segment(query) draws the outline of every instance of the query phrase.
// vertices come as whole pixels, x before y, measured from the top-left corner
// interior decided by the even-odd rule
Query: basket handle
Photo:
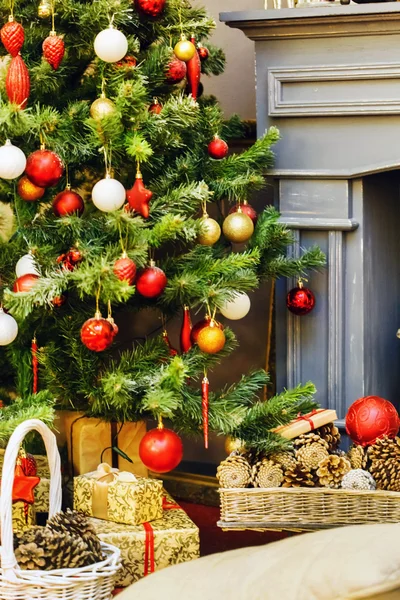
[[[62,493],[61,482],[61,464],[55,436],[47,426],[40,419],[30,419],[17,426],[10,438],[5,452],[1,483],[0,509],[2,546],[1,550],[1,566],[4,578],[14,580],[13,572],[17,564],[14,552],[13,543],[12,510],[12,493],[16,463],[20,446],[27,433],[31,431],[37,431],[44,440],[50,468],[50,501],[49,518],[61,510]]]

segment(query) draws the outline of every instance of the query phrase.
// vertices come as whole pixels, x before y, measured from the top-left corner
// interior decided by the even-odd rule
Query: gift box
[[[119,424],[106,422],[99,419],[85,416],[83,412],[69,411],[58,411],[55,423],[56,435],[59,447],[67,446],[70,469],[72,475],[80,475],[95,471],[100,462],[113,463],[113,455],[112,447],[116,446],[126,454],[134,462],[131,463],[118,454],[114,455],[117,464],[112,465],[123,471],[131,472],[142,477],[148,477],[148,471],[139,457],[139,444],[146,431],[146,424],[143,422]]]
[[[13,531],[20,531],[30,527],[36,524],[36,518],[34,506],[23,501],[13,502],[12,509],[12,515]]]
[[[48,462],[46,456],[38,455],[34,455],[37,467],[37,475],[42,478],[50,478],[50,472]],[[0,474],[2,469],[4,460],[4,456],[5,450],[0,448]]]
[[[95,472],[85,474],[74,478],[74,509],[79,511],[89,516],[129,525],[136,525],[162,518],[163,514],[163,485],[160,480],[137,477],[131,473],[119,471],[104,463],[98,466]]]
[[[46,478],[41,478],[39,484],[35,487],[34,492],[35,503],[34,504],[36,513],[48,513],[49,511],[50,484],[50,479]]]
[[[102,541],[116,546],[120,549],[122,566],[117,575],[116,587],[125,587],[151,573],[173,565],[189,561],[199,557],[199,529],[191,520],[184,511],[169,495],[165,493],[163,516],[162,519],[136,526],[123,525],[93,518],[89,519]],[[162,597],[162,589],[159,593]]]
[[[317,409],[305,415],[300,416],[287,425],[276,428],[271,431],[278,433],[286,439],[293,439],[302,434],[307,433],[317,428],[337,420],[337,414],[335,410],[321,409]]]

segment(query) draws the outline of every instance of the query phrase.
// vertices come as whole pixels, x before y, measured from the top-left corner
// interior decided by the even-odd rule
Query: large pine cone
[[[301,446],[296,452],[296,459],[302,466],[311,470],[317,469],[321,461],[329,456],[326,446],[319,443],[312,443],[310,444]]]
[[[357,445],[353,445],[348,452],[347,456],[350,461],[352,469],[363,469],[366,457],[366,453],[365,449],[361,446]]]
[[[371,461],[379,460],[394,459],[398,461],[400,467],[400,438],[398,437],[392,439],[386,436],[383,437],[376,440],[375,444],[371,445],[368,449],[368,456]]]
[[[15,554],[18,564],[23,569],[32,570],[46,570],[83,567],[94,563],[93,556],[82,538],[78,536],[71,535],[67,533],[60,533],[53,531],[47,527],[34,527],[21,532],[14,533],[14,544]]]
[[[318,467],[317,474],[321,486],[332,488],[339,488],[345,474],[351,470],[351,466],[350,462],[347,458],[334,455],[330,455],[323,460],[322,460]]]
[[[389,458],[387,459],[375,460],[371,463],[370,472],[375,479],[377,488],[383,490],[400,491],[400,461],[395,458]]]
[[[252,473],[252,482],[255,487],[266,488],[275,487],[279,487],[283,481],[284,477],[282,467],[273,461],[266,458],[253,466]]]
[[[353,469],[344,475],[340,486],[344,489],[367,490],[372,490],[376,489],[376,483],[374,479],[370,473],[361,469]]]
[[[311,470],[304,467],[298,462],[294,467],[287,470],[284,475],[284,481],[282,487],[286,488],[293,487],[313,487],[315,484],[315,477]]]
[[[308,432],[310,433],[302,434],[293,440],[293,444],[296,450],[300,448],[300,447],[310,445],[314,443],[318,443],[323,447],[328,450],[329,446],[328,442],[324,439],[317,433],[313,432]]]
[[[294,453],[287,451],[288,452],[282,451],[283,452],[278,452],[269,456],[268,458],[277,464],[281,466],[284,471],[286,471],[295,467],[297,463]]]
[[[251,468],[246,458],[240,455],[230,455],[228,458],[221,462],[217,469],[217,477],[219,484],[223,488],[245,488],[251,483]]]
[[[337,450],[340,444],[341,436],[339,430],[334,423],[329,423],[318,428],[313,432],[320,436],[324,440],[328,443],[328,448],[329,452]]]
[[[67,533],[74,535],[79,536],[83,539],[93,556],[93,562],[100,562],[103,558],[100,540],[96,534],[95,529],[86,516],[79,512],[68,509],[64,512],[58,513],[48,520],[47,527],[54,531],[62,534]]]

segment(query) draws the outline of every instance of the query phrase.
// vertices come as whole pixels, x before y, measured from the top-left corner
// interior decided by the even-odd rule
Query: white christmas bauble
[[[94,49],[97,56],[102,60],[106,62],[112,63],[120,61],[126,55],[128,48],[128,42],[126,37],[122,32],[117,29],[111,27],[100,32],[96,37],[94,43]]]
[[[233,300],[226,302],[220,310],[223,316],[231,320],[238,320],[246,316],[250,309],[251,304],[249,296],[245,293],[238,293]]]
[[[0,310],[0,346],[5,346],[13,342],[17,336],[18,332],[18,325],[14,318],[10,315],[5,313],[1,307]]]
[[[110,177],[101,180],[96,183],[92,190],[92,200],[94,205],[100,210],[104,212],[109,212],[121,208],[125,201],[126,197],[126,191],[123,185],[118,181]]]
[[[16,265],[15,271],[18,278],[24,275],[29,274],[40,275],[39,271],[34,258],[31,254],[26,254],[19,259]]]
[[[6,144],[0,147],[0,178],[11,180],[17,178],[24,172],[26,165],[26,157],[23,151],[19,148],[11,144],[10,140],[6,140]]]

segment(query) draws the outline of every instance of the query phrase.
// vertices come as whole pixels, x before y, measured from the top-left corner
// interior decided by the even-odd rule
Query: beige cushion
[[[388,525],[367,525],[333,529],[297,536],[263,546],[246,548],[213,555],[162,570],[136,583],[118,596],[118,600],[154,600],[158,598],[165,600],[350,600],[370,598],[374,600],[384,600],[385,596],[379,598],[378,594],[399,589],[393,596],[393,600],[400,598],[400,524]],[[392,600],[392,596],[388,593],[387,600]]]

